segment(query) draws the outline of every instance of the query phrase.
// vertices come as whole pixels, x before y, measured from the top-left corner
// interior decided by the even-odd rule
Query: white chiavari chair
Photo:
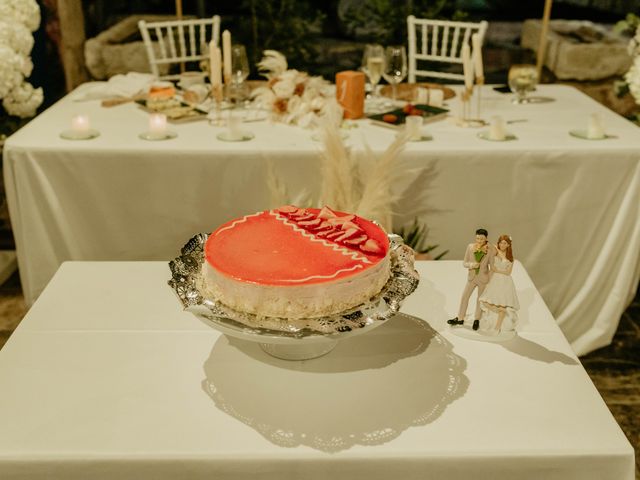
[[[200,19],[188,19],[153,22],[139,21],[138,24],[146,49],[152,73],[157,77],[163,79],[176,79],[179,75],[160,75],[159,66],[193,62],[198,62],[209,58],[209,43],[212,39],[215,44],[219,46],[220,28],[220,17],[216,15],[210,18]],[[154,49],[153,35],[157,44]]]
[[[428,77],[455,80],[464,80],[464,73],[445,72],[436,70],[418,69],[418,61],[431,62],[459,65],[462,71],[462,58],[461,51],[463,43],[470,43],[472,34],[478,33],[482,45],[488,25],[486,21],[476,22],[467,22],[426,19],[420,19],[411,15],[407,17],[408,31],[408,80],[411,84],[416,82],[416,77]]]

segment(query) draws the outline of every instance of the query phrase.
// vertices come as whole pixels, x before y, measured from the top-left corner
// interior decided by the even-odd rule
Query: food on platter
[[[418,83],[401,83],[396,86],[396,100],[415,101],[417,97],[416,93],[419,88],[425,89],[429,91],[434,90],[442,90],[443,99],[446,100],[455,97],[455,93],[453,89],[444,85],[440,84],[424,82]],[[393,98],[393,90],[391,85],[385,85],[380,89],[380,94],[385,97]]]
[[[372,222],[352,214],[335,211],[328,207],[320,209],[287,206],[260,212],[229,221],[210,234],[205,246],[202,274],[204,293],[225,305],[238,311],[265,317],[278,317],[294,319],[323,317],[346,311],[365,302],[380,292],[390,277],[390,262],[389,241],[385,231]]]
[[[391,114],[386,114],[382,116],[382,120],[385,122],[395,124],[398,120],[398,119],[397,115]]]
[[[155,99],[166,99],[174,97],[176,93],[176,90],[174,86],[171,82],[161,82],[151,86],[149,90],[148,97]]]
[[[371,115],[368,117],[375,123],[382,123],[388,126],[398,126],[404,124],[407,116],[412,115],[422,116],[425,123],[445,118],[448,113],[448,109],[421,104],[414,104],[408,103],[400,108],[396,108],[387,112]]]

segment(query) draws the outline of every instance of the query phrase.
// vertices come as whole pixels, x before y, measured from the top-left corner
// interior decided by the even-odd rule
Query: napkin
[[[112,77],[107,81],[92,82],[82,85],[72,94],[71,99],[74,101],[81,101],[98,100],[116,97],[131,97],[139,93],[147,91],[152,83],[156,80],[153,75],[144,73],[130,72],[125,75],[119,74]]]

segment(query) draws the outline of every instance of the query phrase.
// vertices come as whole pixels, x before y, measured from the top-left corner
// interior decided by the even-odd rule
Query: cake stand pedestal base
[[[268,354],[277,358],[288,360],[305,360],[319,357],[328,353],[336,346],[338,340],[315,343],[285,344],[275,343],[260,343],[260,347]]]

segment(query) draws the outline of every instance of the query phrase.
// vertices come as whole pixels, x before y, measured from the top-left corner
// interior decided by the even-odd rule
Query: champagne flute
[[[508,75],[508,81],[510,90],[517,95],[513,100],[513,103],[520,104],[529,103],[530,101],[527,97],[527,93],[535,90],[535,88],[538,82],[538,76],[536,66],[528,64],[517,64],[510,67]]]
[[[248,59],[244,45],[238,44],[233,44],[231,50],[231,81],[229,86],[228,84],[228,98],[236,105],[246,100],[249,94],[247,86],[245,82],[249,75],[250,71]]]
[[[385,50],[385,60],[382,75],[385,79],[392,87],[392,98],[394,102],[396,101],[397,89],[397,85],[407,76],[407,61],[406,50],[404,46],[388,46]]]
[[[362,61],[362,70],[367,76],[372,87],[372,99],[377,100],[378,98],[377,87],[380,81],[384,64],[384,50],[382,46],[377,44],[367,44],[365,48]]]

